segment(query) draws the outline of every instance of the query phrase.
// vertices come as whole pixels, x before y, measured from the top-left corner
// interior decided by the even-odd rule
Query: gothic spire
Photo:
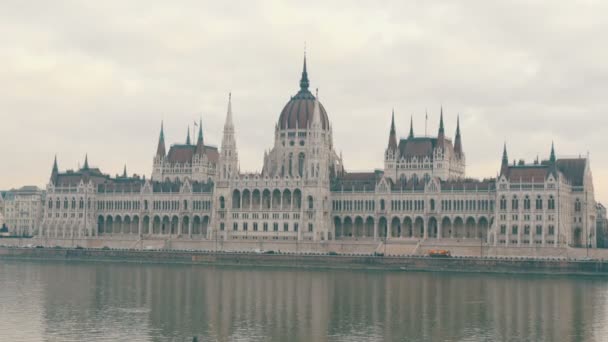
[[[556,159],[554,147],[554,143],[552,142],[551,148],[550,157],[549,161],[552,163],[555,163]]]
[[[187,134],[186,145],[191,145],[191,142],[189,130],[189,126],[188,124]]]
[[[196,149],[196,153],[199,154],[203,154],[204,148],[203,132],[202,127],[202,117],[199,122],[199,129],[197,142]]]
[[[308,74],[307,73],[306,53],[305,51],[304,53],[304,57],[303,66],[302,77],[301,75],[300,85],[301,91],[305,91],[308,90],[309,86]]]
[[[123,173],[122,177],[125,178],[127,178],[127,170],[126,163],[124,166]]]
[[[232,113],[231,98],[231,93],[229,93],[229,98],[228,105],[227,114],[224,127],[225,131],[228,128],[232,129],[233,127]]]
[[[508,166],[508,161],[509,163],[507,151],[506,143],[505,141],[503,148],[502,163],[501,165],[503,168]]]
[[[389,137],[388,148],[391,149],[396,149],[397,147],[396,133],[394,115],[394,110],[393,108],[392,114],[391,125]]]
[[[58,174],[59,173],[58,169],[57,158],[55,154],[55,156],[52,170],[51,177],[51,182],[54,183],[55,178]]]
[[[161,121],[161,126],[159,139],[157,149],[157,153],[155,154],[159,157],[164,157],[166,153],[165,147],[164,134],[164,128],[163,121]]]
[[[202,121],[202,117],[199,122],[199,130],[198,135],[197,144],[203,144],[203,136]]]
[[[410,129],[408,137],[408,139],[410,139],[414,138],[413,123],[413,115],[411,116],[410,125]]]
[[[52,171],[52,173],[56,174],[58,173],[58,169],[57,158],[55,154],[54,161]]]
[[[462,156],[462,146],[460,130],[459,123],[459,116],[458,114],[457,119],[456,135],[455,137],[454,150],[457,156]]]
[[[82,168],[82,170],[87,170],[89,169],[88,160],[88,154],[85,154],[85,159],[84,164]]]
[[[444,130],[443,115],[443,110],[441,105],[440,114],[440,118],[439,135],[443,135],[445,134]]]

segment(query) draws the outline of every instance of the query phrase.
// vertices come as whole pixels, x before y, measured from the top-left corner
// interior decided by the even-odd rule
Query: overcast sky
[[[405,137],[413,114],[415,134],[424,134],[427,108],[429,134],[437,131],[440,105],[444,108],[446,132],[453,136],[459,112],[468,177],[494,177],[498,171],[503,144],[506,140],[510,159],[547,158],[554,140],[558,157],[590,154],[597,199],[608,201],[608,153],[606,146],[608,71],[608,6],[606,1],[512,1],[501,3],[490,1],[397,1],[393,2],[283,1],[47,1],[5,0],[0,3],[0,156],[0,190],[30,184],[44,187],[48,181],[55,153],[61,170],[78,167],[87,152],[90,164],[112,175],[120,173],[126,162],[129,173],[150,175],[161,119],[165,123],[166,143],[184,143],[188,126],[202,116],[206,142],[219,145],[229,91],[232,95],[241,170],[261,170],[263,151],[273,146],[273,128],[285,103],[298,91],[304,45],[306,41],[311,89],[317,88],[333,126],[335,147],[343,152],[345,167],[353,172],[383,167],[383,152],[387,144],[391,109],[395,109],[398,134]]]

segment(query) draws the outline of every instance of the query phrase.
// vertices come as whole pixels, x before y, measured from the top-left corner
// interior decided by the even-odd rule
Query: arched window
[[[80,198],[79,203],[79,209],[84,209],[84,199],[82,198]]]
[[[48,202],[48,208],[51,209],[52,209],[52,205],[53,207],[52,203],[52,199],[49,199]]]
[[[581,204],[580,199],[577,198],[575,202],[574,208],[575,206],[575,212],[580,212],[581,210]]]
[[[538,195],[536,199],[536,209],[538,210],[542,210],[543,206],[543,204],[542,199],[540,195]]]
[[[314,203],[313,198],[312,196],[308,196],[308,209],[311,210],[314,208]]]
[[[288,173],[290,177],[293,175],[293,153],[291,153],[289,154],[288,169],[289,173]]]
[[[60,209],[61,205],[60,200],[58,197],[56,200],[56,209]]]
[[[241,198],[240,193],[238,190],[234,190],[232,198],[232,208],[235,209],[240,209],[241,205]]]
[[[531,208],[531,203],[530,199],[528,195],[526,195],[524,199],[524,210],[530,210]]]
[[[513,196],[512,203],[512,210],[518,210],[518,201],[517,196]]]
[[[382,199],[380,201],[380,210],[383,211],[385,210],[385,201],[386,200]]]
[[[219,200],[220,202],[220,209],[225,209],[225,200],[223,196],[221,196]]]
[[[550,210],[554,210],[555,208],[555,201],[553,196],[552,194],[549,198],[548,203],[548,209]]]
[[[148,210],[148,200],[144,200],[144,210]]]
[[[68,199],[66,198],[64,198],[64,209],[68,209]]]
[[[507,210],[507,201],[505,196],[503,195],[500,200],[500,209],[503,210]]]
[[[304,162],[305,157],[304,153],[300,153],[298,157],[298,173],[300,177],[303,177],[304,169]]]
[[[435,201],[436,200],[432,199],[430,201],[430,210],[433,211],[435,210]]]

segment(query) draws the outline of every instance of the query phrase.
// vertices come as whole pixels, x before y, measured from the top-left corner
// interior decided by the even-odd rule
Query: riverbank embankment
[[[0,247],[0,259],[78,261],[147,263],[185,264],[215,266],[266,267],[368,270],[409,271],[499,273],[570,275],[595,275],[608,276],[608,262],[600,260],[580,260],[557,258],[540,259],[519,257],[464,257],[434,258],[425,256],[382,256],[347,254],[343,255],[325,254],[305,254],[277,253],[271,254],[244,252],[207,252],[197,251],[151,250],[88,249],[82,248],[32,248]]]

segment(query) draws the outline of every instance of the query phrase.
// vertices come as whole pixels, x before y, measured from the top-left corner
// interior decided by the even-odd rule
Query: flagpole
[[[428,116],[428,112],[425,108],[425,136],[428,136],[427,130]]]

